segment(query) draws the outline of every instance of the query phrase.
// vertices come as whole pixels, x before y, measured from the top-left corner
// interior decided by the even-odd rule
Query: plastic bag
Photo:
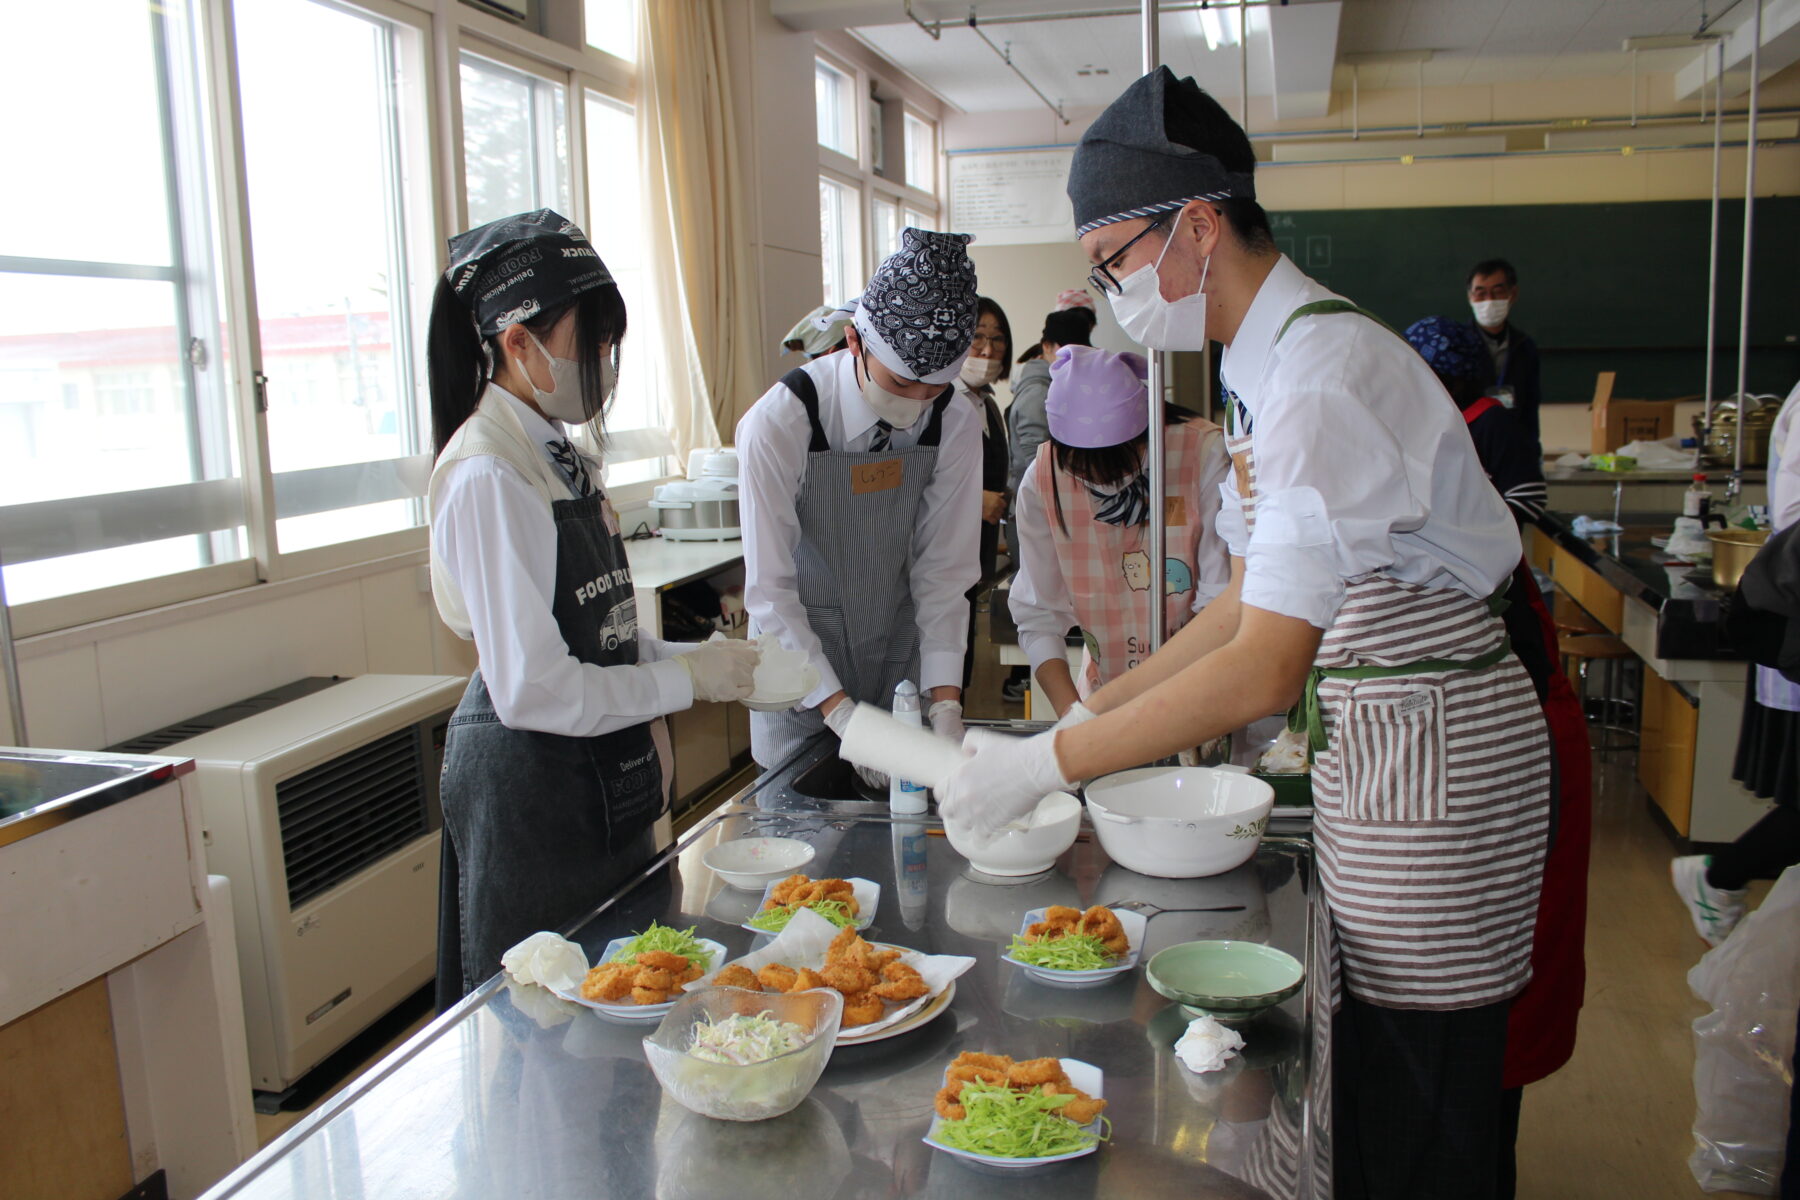
[[[1719,946],[1706,953],[1688,975],[1694,994],[1715,1010],[1693,1022],[1696,1039],[1695,1081],[1697,1106],[1694,1134],[1697,1145],[1688,1164],[1702,1190],[1775,1195],[1782,1169],[1790,1108],[1797,1015],[1800,1011],[1800,866],[1787,868],[1764,903]]]

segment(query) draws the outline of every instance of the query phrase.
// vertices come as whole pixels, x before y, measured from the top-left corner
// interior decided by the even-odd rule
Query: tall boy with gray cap
[[[1026,740],[968,734],[972,757],[938,793],[945,821],[981,830],[1012,820],[1050,790],[1164,756],[1293,706],[1311,745],[1319,878],[1336,970],[1308,981],[1325,995],[1342,982],[1329,1048],[1336,1105],[1331,1140],[1338,1197],[1494,1197],[1501,1140],[1501,1071],[1509,999],[1525,986],[1546,840],[1549,748],[1535,693],[1488,604],[1520,560],[1520,541],[1504,504],[1485,479],[1459,415],[1424,362],[1377,319],[1309,279],[1277,250],[1254,191],[1254,156],[1244,131],[1199,87],[1161,68],[1133,84],[1092,126],[1075,152],[1069,183],[1079,238],[1123,329],[1153,350],[1201,350],[1219,340],[1234,472],[1217,525],[1233,556],[1233,584],[1147,661],[1076,705],[1054,731]]]
[[[930,695],[933,728],[960,739],[960,689],[969,613],[964,595],[979,577],[981,415],[971,404],[951,402],[976,326],[976,280],[966,249],[969,236],[907,228],[900,249],[881,264],[858,302],[846,347],[791,371],[753,406],[737,427],[746,568],[745,603],[754,628],[805,654],[821,680],[795,711],[751,714],[752,750],[757,763],[772,768],[823,727],[840,732],[857,700],[889,707],[896,684],[908,678]]]

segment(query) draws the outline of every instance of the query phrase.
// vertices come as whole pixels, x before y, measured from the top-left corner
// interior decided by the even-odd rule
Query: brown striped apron
[[[1529,981],[1531,947],[1547,837],[1550,778],[1549,739],[1530,678],[1506,647],[1504,627],[1485,601],[1453,589],[1426,588],[1377,573],[1346,581],[1346,596],[1315,658],[1317,711],[1323,746],[1314,759],[1313,787],[1315,847],[1337,952],[1333,979],[1369,1003],[1397,1008],[1452,1010],[1494,1003],[1516,994]],[[1256,480],[1251,434],[1228,438],[1247,529],[1255,528]],[[1375,667],[1383,677],[1357,679],[1333,674]]]

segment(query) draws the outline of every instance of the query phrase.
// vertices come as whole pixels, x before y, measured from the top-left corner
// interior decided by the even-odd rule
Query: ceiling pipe
[[[1163,645],[1165,637],[1164,577],[1166,572],[1166,458],[1163,413],[1166,358],[1161,352],[1148,347],[1146,384],[1148,415],[1145,452],[1149,494],[1148,531],[1151,554],[1150,584],[1145,596],[1148,607],[1147,637],[1149,652],[1153,654]],[[1158,0],[1141,0],[1143,68],[1145,75],[1155,71],[1160,64],[1160,17]],[[1171,228],[1168,237],[1175,237],[1176,228]]]
[[[1009,46],[1005,51],[995,44],[979,27],[976,15],[972,10],[967,20],[968,26],[1056,116],[1065,125],[1070,125],[1070,119],[1064,114],[1061,104],[1054,102],[1026,76],[1024,72],[1011,60]]]
[[[929,26],[913,12],[912,0],[905,0],[904,10],[907,17],[934,40],[941,40],[942,21],[934,20]]]
[[[1763,0],[1754,0],[1750,64],[1749,109],[1747,138],[1740,305],[1740,338],[1737,379],[1738,408],[1734,442],[1734,465],[1727,491],[1728,505],[1741,495],[1746,421],[1748,414],[1747,370],[1748,365],[1754,206],[1757,151],[1755,134],[1758,112],[1760,80],[1760,52],[1762,36]]]
[[[1702,427],[1705,434],[1696,450],[1695,470],[1700,470],[1713,431],[1719,255],[1720,251],[1720,220],[1724,45],[1722,39],[1717,43],[1720,69],[1715,81],[1714,136],[1713,140],[1707,323],[1705,346],[1705,373]],[[1701,92],[1704,97],[1705,88],[1702,82]]]
[[[1112,7],[1072,11],[1029,14],[994,15],[982,18],[985,24],[992,25],[1046,22],[1140,15],[1141,8]],[[1314,4],[1341,3],[1343,0],[1190,0],[1183,2],[1160,4],[1160,13],[1196,12],[1208,8],[1234,8],[1296,7]]]

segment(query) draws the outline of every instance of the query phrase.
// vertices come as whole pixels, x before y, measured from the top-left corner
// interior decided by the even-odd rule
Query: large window
[[[828,177],[821,177],[819,185],[823,272],[823,293],[826,303],[840,304],[860,296],[868,272],[861,269],[859,202],[858,192],[851,186]]]
[[[635,0],[584,0],[586,39],[589,45],[628,61],[636,61],[637,7]]]
[[[424,521],[423,505],[404,494],[396,462],[430,449],[419,340],[436,264],[418,233],[431,225],[423,133],[408,130],[427,101],[419,31],[320,0],[260,0],[237,6],[238,61],[261,352],[268,415],[269,461],[276,476],[278,549],[290,552],[406,528]],[[329,88],[319,86],[318,63],[332,63]]]
[[[929,193],[936,188],[936,162],[935,129],[930,123],[909,112],[904,116],[905,184]]]
[[[608,487],[653,480],[669,470],[659,442],[668,423],[661,372],[666,346],[654,290],[659,284],[646,267],[636,125],[631,108],[597,92],[586,93],[585,117],[590,225],[587,231],[618,285],[627,307],[629,329],[622,350],[617,390],[602,422],[611,436],[604,457]]]
[[[856,135],[857,117],[853,79],[849,74],[822,60],[815,60],[815,93],[818,142],[820,146],[846,156],[855,157],[857,153]]]
[[[58,5],[16,5],[6,11],[6,41],[16,49],[0,79],[11,180],[0,192],[0,550],[8,601],[15,605],[247,558],[235,436],[220,371],[204,187],[186,167],[192,150],[176,134],[193,123],[195,79],[179,5],[148,5],[139,0],[96,0],[81,20],[81,70],[41,48],[67,43],[69,12]]]
[[[872,255],[877,261],[898,250],[901,227],[901,209],[897,200],[876,196],[872,201],[872,236],[873,240]]]
[[[568,164],[567,87],[478,55],[464,53],[461,66],[465,170],[470,226],[478,225],[514,214],[549,207],[567,215],[573,211]]]

